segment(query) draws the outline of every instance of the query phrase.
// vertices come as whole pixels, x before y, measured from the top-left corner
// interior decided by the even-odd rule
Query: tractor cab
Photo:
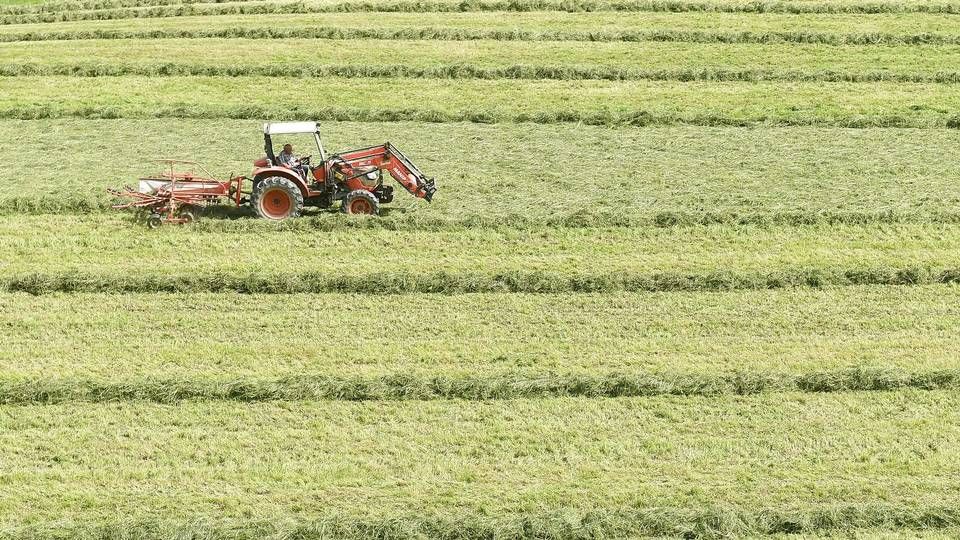
[[[263,127],[265,156],[254,162],[254,176],[257,176],[257,170],[273,167],[284,167],[275,153],[273,135],[298,135],[307,134],[312,135],[317,148],[317,154],[319,158],[319,167],[311,167],[311,155],[302,155],[297,159],[300,165],[299,167],[287,168],[296,173],[306,182],[311,182],[315,179],[308,178],[316,168],[322,168],[326,161],[326,154],[320,136],[319,129],[316,122],[275,122],[273,123],[265,123]],[[325,174],[314,174],[316,180],[323,178]]]

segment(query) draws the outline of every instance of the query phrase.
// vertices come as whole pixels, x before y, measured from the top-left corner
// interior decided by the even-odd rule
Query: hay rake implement
[[[237,205],[241,204],[243,176],[232,176],[226,181],[217,180],[203,166],[191,161],[167,159],[153,161],[166,167],[159,174],[139,179],[138,190],[126,185],[123,189],[108,189],[108,192],[126,201],[111,206],[117,209],[147,209],[150,213],[147,219],[147,225],[151,228],[156,228],[165,223],[178,224],[190,223],[196,219],[200,210],[206,205],[222,203],[224,199],[232,199]],[[202,170],[202,175],[195,172],[196,167]]]

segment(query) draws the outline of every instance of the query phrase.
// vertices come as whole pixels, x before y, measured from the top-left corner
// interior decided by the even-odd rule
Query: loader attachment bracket
[[[332,156],[330,161],[338,166],[345,178],[350,178],[355,174],[354,169],[370,166],[374,166],[387,172],[410,193],[416,197],[431,201],[437,190],[435,179],[428,179],[420,169],[405,155],[389,142],[382,145],[347,151]]]

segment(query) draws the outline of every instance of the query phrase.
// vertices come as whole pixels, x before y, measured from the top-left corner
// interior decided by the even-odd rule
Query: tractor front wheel
[[[273,220],[283,220],[289,217],[295,217],[300,215],[304,204],[303,197],[299,189],[291,180],[280,177],[270,177],[261,181],[254,187],[251,197],[251,204],[260,217]]]
[[[344,199],[341,208],[344,213],[351,214],[358,214],[377,215],[379,212],[379,202],[376,196],[369,191],[360,189],[349,192]]]

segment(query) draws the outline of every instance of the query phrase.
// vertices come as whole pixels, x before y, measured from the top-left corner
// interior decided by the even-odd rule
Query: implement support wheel
[[[341,208],[344,213],[351,214],[360,214],[375,215],[379,213],[379,202],[374,194],[367,190],[359,189],[351,192],[345,197]]]
[[[179,208],[176,213],[177,217],[183,220],[183,224],[188,224],[192,223],[197,220],[198,209],[192,206],[188,205],[184,205]]]
[[[251,204],[259,216],[266,219],[279,220],[299,216],[304,204],[303,197],[297,186],[288,179],[280,177],[270,177],[258,183],[254,189],[251,198]]]

